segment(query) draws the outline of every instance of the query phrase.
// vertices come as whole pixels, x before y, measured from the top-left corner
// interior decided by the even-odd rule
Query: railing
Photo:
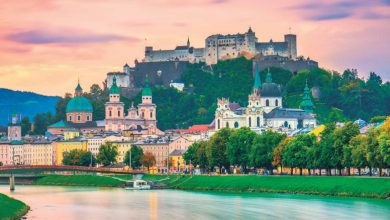
[[[127,173],[131,174],[136,173],[145,173],[145,171],[137,169],[138,170],[133,170],[116,168],[92,167],[77,166],[51,165],[53,166],[45,165],[18,165],[16,166],[0,166],[0,171],[17,170],[24,170],[22,169],[31,170],[37,169],[56,170],[67,170],[82,171],[95,172],[116,173]]]

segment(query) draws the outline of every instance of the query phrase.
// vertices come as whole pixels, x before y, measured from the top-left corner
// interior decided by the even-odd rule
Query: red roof
[[[187,129],[182,129],[178,131],[181,133],[196,133],[207,132],[209,129],[209,125],[207,124],[201,124],[197,125],[194,125],[190,127]]]

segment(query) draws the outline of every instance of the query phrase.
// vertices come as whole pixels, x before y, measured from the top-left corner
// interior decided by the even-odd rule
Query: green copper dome
[[[259,68],[257,62],[256,64],[255,79],[253,87],[253,90],[259,90],[261,86],[261,81]]]
[[[92,112],[93,110],[92,104],[90,102],[87,98],[81,96],[77,96],[77,97],[72,98],[68,103],[66,107],[66,112]]]
[[[149,80],[147,79],[145,82],[145,86],[142,91],[142,96],[152,96],[152,91],[149,84]]]
[[[120,94],[120,90],[116,83],[116,78],[114,75],[113,82],[113,83],[110,89],[109,88],[109,93],[112,94]]]

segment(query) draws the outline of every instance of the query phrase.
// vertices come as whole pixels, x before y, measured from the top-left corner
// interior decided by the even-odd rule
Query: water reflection
[[[28,215],[28,219],[53,219],[57,220],[86,219],[149,219],[153,220],[178,219],[183,219],[187,220],[196,219],[206,220],[211,219],[221,219],[225,220],[232,219],[313,219],[317,220],[326,219],[371,219],[375,220],[390,219],[390,200],[381,200],[309,196],[247,193],[236,194],[230,193],[216,193],[190,192],[169,190],[151,191],[133,191],[120,189],[84,187],[56,187],[34,186],[17,186],[15,193],[10,193],[8,186],[0,186],[0,192],[22,200],[31,206],[32,210]]]

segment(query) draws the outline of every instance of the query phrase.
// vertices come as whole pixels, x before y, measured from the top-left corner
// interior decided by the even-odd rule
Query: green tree
[[[130,161],[130,153],[131,155],[131,166],[133,169],[138,168],[142,165],[141,163],[141,159],[143,155],[143,151],[141,147],[134,145],[133,145],[130,147],[132,148],[127,151],[123,162],[128,165],[129,165]],[[130,152],[131,150],[131,154]]]
[[[328,125],[327,123],[325,130],[321,133],[320,138],[320,142],[318,143],[319,147],[319,157],[317,161],[318,168],[320,169],[320,176],[322,173],[322,169],[326,170],[327,175],[331,175],[331,170],[334,166],[334,164],[332,160],[334,151],[333,146],[334,141],[335,143],[335,137],[334,132],[336,128],[335,124],[333,123],[329,123]]]
[[[272,163],[274,150],[283,139],[286,138],[286,135],[277,132],[271,131],[268,131],[256,136],[253,142],[253,144],[250,150],[249,160],[252,166],[256,168],[267,168],[270,172],[271,176],[273,173],[273,167]]]
[[[118,152],[117,147],[111,144],[112,143],[107,143],[100,146],[98,156],[97,154],[97,159],[99,163],[103,164],[105,166],[112,164],[116,162],[116,158],[118,154]]]
[[[62,163],[65,165],[69,165],[76,166],[80,165],[80,160],[82,156],[86,153],[86,151],[77,149],[73,149],[75,150],[70,150],[69,152],[65,152],[63,158]]]
[[[295,137],[293,140],[289,142],[283,155],[283,163],[291,167],[291,171],[295,167],[300,169],[300,175],[302,175],[302,170],[308,166],[308,151],[313,147],[314,147],[316,137],[313,135],[309,135],[303,134]]]
[[[47,130],[48,125],[52,123],[54,118],[50,112],[46,113],[40,113],[35,115],[34,120],[34,133],[37,134],[44,135]]]
[[[378,138],[379,147],[377,148],[376,157],[377,162],[378,160],[379,171],[380,177],[382,174],[382,169],[385,168],[390,168],[390,136],[387,134],[383,132],[382,131]]]
[[[31,125],[32,125],[29,118],[27,117],[23,117],[21,122],[22,136],[25,136],[27,134],[31,131]]]
[[[369,171],[369,175],[372,176],[372,168],[374,167],[378,167],[382,164],[379,163],[381,162],[377,160],[379,155],[379,150],[378,152],[379,144],[378,140],[379,134],[380,134],[378,129],[372,128],[368,131],[367,136],[367,147],[366,158],[368,163]]]
[[[247,127],[242,127],[242,128],[232,131],[228,140],[227,145],[227,155],[231,165],[237,166],[241,166],[241,169],[242,167],[244,173],[247,173],[247,169],[249,162],[249,155],[252,144],[253,146],[253,141],[256,136],[256,133],[249,128]]]
[[[207,157],[207,149],[208,143],[204,141],[200,142],[199,141],[199,145],[196,156],[196,161],[200,168],[202,173],[205,173],[206,169],[207,171],[209,167],[210,167],[208,158]]]
[[[208,142],[206,151],[207,155],[208,162],[211,167],[215,167],[216,165],[219,169],[219,172],[222,173],[222,168],[225,167],[228,171],[229,167],[229,161],[227,155],[227,142],[231,134],[231,130],[227,128],[223,128],[217,132],[212,136]]]
[[[365,168],[368,164],[366,154],[367,156],[367,150],[368,140],[366,135],[361,134],[352,138],[350,142],[351,150],[352,167],[358,168],[358,173],[360,177],[361,174],[361,168]]]
[[[80,166],[90,166],[95,167],[97,163],[97,159],[96,158],[91,152],[87,151],[83,153],[80,158],[79,163]]]
[[[199,142],[193,142],[195,143],[191,144],[183,155],[183,159],[185,160],[186,164],[191,164],[195,166],[199,164],[197,156],[198,149],[201,143]]]
[[[0,161],[0,166],[3,166],[3,162]]]
[[[337,128],[334,132],[335,137],[333,145],[334,149],[334,153],[332,159],[333,162],[335,166],[338,170],[338,172],[340,176],[342,175],[341,171],[342,169],[350,164],[350,158],[349,151],[345,152],[348,154],[344,155],[344,149],[348,149],[350,140],[355,136],[359,134],[360,133],[359,128],[357,124],[351,122],[347,122],[342,128]]]

